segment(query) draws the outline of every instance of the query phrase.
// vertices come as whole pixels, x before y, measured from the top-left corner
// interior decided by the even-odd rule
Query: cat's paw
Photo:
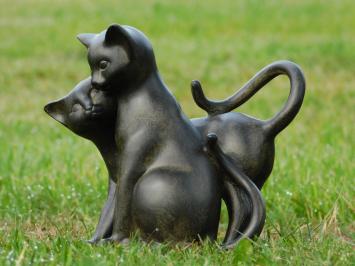
[[[120,234],[113,234],[111,237],[103,239],[98,242],[101,244],[115,244],[128,245],[130,241],[129,238],[124,235]]]
[[[88,240],[85,240],[85,242],[89,244],[94,245],[98,244],[100,241],[100,239],[96,238],[92,238]]]

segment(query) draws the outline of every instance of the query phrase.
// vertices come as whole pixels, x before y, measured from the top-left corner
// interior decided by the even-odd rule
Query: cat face
[[[78,135],[93,140],[98,137],[101,137],[104,133],[113,129],[115,122],[116,105],[113,97],[109,93],[92,88],[91,82],[91,78],[87,78],[77,84],[73,90],[66,96],[56,101],[50,103],[45,106],[44,109],[49,115]]]
[[[88,61],[91,69],[92,85],[96,88],[102,90],[111,90],[113,86],[124,87],[128,87],[133,83],[137,83],[147,77],[147,75],[156,69],[156,64],[152,48],[150,43],[143,33],[134,28],[127,26],[115,25],[110,26],[107,30],[97,34],[79,34],[78,38],[88,49]]]

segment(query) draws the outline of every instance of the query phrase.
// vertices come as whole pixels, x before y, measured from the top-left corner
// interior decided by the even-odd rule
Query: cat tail
[[[224,189],[227,196],[225,197],[227,206],[231,206],[228,209],[229,223],[226,235],[223,242],[222,247],[226,249],[233,249],[241,240],[246,238],[251,239],[261,234],[265,221],[265,204],[260,191],[252,181],[236,167],[234,163],[230,159],[220,148],[217,143],[217,137],[214,133],[207,134],[207,145],[209,150],[213,155],[231,180],[224,182],[225,187]],[[244,196],[247,196],[249,200],[245,200]],[[249,205],[247,206],[241,205],[241,203]]]
[[[192,94],[196,104],[204,110],[211,116],[229,112],[243,104],[269,82],[279,75],[287,75],[290,81],[290,93],[286,103],[276,115],[264,123],[264,130],[271,136],[275,136],[285,128],[294,118],[297,114],[302,104],[305,92],[305,79],[302,71],[298,65],[290,61],[284,60],[280,61],[277,61],[266,66],[255,75],[239,90],[236,93],[222,101],[213,101],[206,98],[202,89],[200,82],[196,80],[192,81],[191,86]]]
[[[246,191],[239,187],[233,182],[229,180],[224,180],[223,187],[223,200],[225,201],[227,208],[229,221],[228,222],[228,227],[223,242],[222,247],[228,249],[236,245],[231,246],[238,237],[242,236],[245,229],[248,225],[250,220],[250,216],[252,211],[252,205]],[[255,236],[259,235],[258,232]]]

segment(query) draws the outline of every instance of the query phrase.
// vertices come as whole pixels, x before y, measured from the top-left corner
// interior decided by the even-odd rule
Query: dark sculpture
[[[45,106],[45,111],[56,120],[68,128],[76,134],[92,141],[96,146],[100,152],[104,160],[109,175],[108,182],[108,196],[107,201],[102,210],[98,226],[94,235],[90,242],[94,243],[103,238],[108,238],[111,234],[114,209],[116,182],[116,178],[118,170],[118,151],[115,144],[114,133],[114,128],[116,117],[116,103],[113,97],[107,92],[94,89],[91,85],[91,78],[87,78],[79,83],[68,95],[61,99],[50,103]]]
[[[92,73],[91,77],[79,83],[69,95],[45,106],[46,112],[77,134],[94,142],[102,154],[109,173],[109,194],[94,235],[91,242],[106,241],[125,242],[132,231],[137,228],[141,231],[143,238],[164,241],[198,240],[206,238],[215,239],[218,227],[221,197],[226,202],[230,223],[222,246],[232,248],[243,238],[251,238],[260,234],[265,221],[265,206],[259,190],[271,172],[274,158],[274,138],[296,115],[302,103],[305,85],[303,75],[297,65],[287,61],[276,62],[263,69],[233,96],[222,102],[213,102],[206,99],[198,82],[192,82],[193,95],[197,104],[209,113],[208,117],[190,121],[183,115],[179,106],[160,78],[151,46],[147,38],[136,29],[126,26],[113,25],[100,34],[83,34],[78,36],[79,40],[88,47],[88,58]],[[229,112],[245,102],[270,80],[281,74],[287,74],[291,81],[291,93],[285,106],[275,117],[267,121],[260,121],[242,114]]]

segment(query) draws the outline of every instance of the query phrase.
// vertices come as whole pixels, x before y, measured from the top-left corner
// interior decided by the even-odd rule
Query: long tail
[[[239,198],[240,190],[234,183],[229,180],[224,180],[223,185],[223,199],[226,203],[228,214],[228,226],[223,243],[224,247],[225,243],[230,243],[240,235],[242,229],[242,225],[244,225],[245,221],[245,209],[244,202]]]
[[[202,89],[200,82],[196,80],[192,81],[191,86],[193,97],[197,105],[207,112],[211,116],[229,112],[243,104],[265,85],[279,75],[287,75],[290,81],[290,93],[287,102],[279,112],[273,117],[265,122],[265,131],[270,135],[275,136],[287,126],[294,118],[297,114],[302,104],[305,91],[305,79],[301,69],[297,64],[286,60],[277,61],[265,67],[253,77],[239,90],[234,94],[226,99],[221,101],[213,101],[206,98]]]
[[[223,244],[223,248],[230,249],[236,246],[242,239],[247,238],[251,239],[256,236],[259,236],[263,228],[265,221],[265,204],[260,191],[252,181],[235,166],[228,156],[226,156],[217,144],[217,136],[212,133],[207,135],[207,143],[209,150],[213,152],[213,154],[219,163],[231,179],[231,183],[225,182],[223,183],[228,186],[225,189],[229,195],[227,197],[228,200],[227,205],[231,206],[228,212],[230,220],[227,232]],[[245,192],[249,199],[249,201],[242,200],[238,197],[238,193],[235,187],[238,187]],[[251,209],[250,219],[248,219],[248,224],[242,229],[247,214],[245,210]],[[245,203],[250,201],[250,206],[241,206],[240,203]]]
[[[248,227],[253,207],[246,191],[236,185],[235,182],[228,180],[224,180],[223,185],[223,200],[225,201],[227,208],[229,221],[227,231],[224,238],[222,246],[229,249],[235,246],[239,240],[236,238],[243,236],[246,228]],[[255,234],[255,236],[259,235],[260,232]],[[235,245],[232,244],[236,241]]]

